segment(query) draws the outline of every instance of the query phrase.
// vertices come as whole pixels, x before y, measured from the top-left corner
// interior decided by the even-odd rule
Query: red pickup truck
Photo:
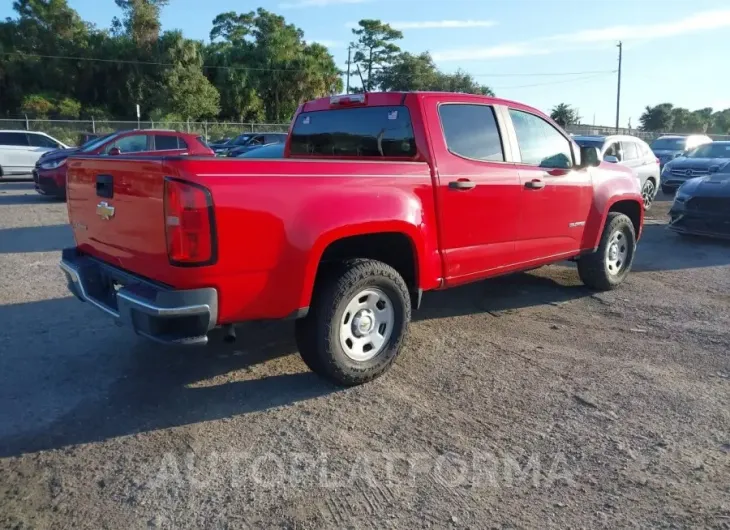
[[[291,125],[283,159],[218,159],[174,156],[106,157],[75,155],[68,160],[68,211],[77,246],[64,250],[61,265],[73,293],[149,338],[167,343],[204,344],[211,329],[250,320],[295,318],[299,350],[308,367],[342,385],[360,384],[381,375],[398,356],[413,309],[419,307],[422,291],[446,288],[568,259],[576,259],[581,280],[593,289],[610,289],[620,284],[630,270],[643,223],[642,199],[637,178],[629,169],[599,161],[597,148],[581,148],[545,114],[519,103],[474,95],[442,93],[372,93],[319,99],[300,106]]]

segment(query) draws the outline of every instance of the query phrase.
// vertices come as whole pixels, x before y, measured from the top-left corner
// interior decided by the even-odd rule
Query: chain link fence
[[[564,127],[568,133],[576,135],[594,135],[599,136],[618,135],[629,135],[637,137],[649,143],[655,139],[663,135],[676,135],[685,133],[663,132],[657,132],[643,131],[635,129],[621,128],[617,129],[610,126],[597,126],[577,124]],[[714,140],[723,141],[730,141],[730,135],[706,134]],[[700,135],[705,133],[696,133]]]
[[[233,122],[191,121],[185,122],[151,121],[70,120],[9,119],[0,119],[0,130],[29,130],[43,132],[68,145],[78,145],[81,141],[82,136],[88,134],[105,134],[120,130],[145,129],[164,129],[198,134],[211,141],[232,137],[245,133],[288,132],[289,124],[276,124]]]
[[[247,133],[288,132],[289,124],[276,124],[232,122],[196,121],[180,122],[152,121],[69,120],[10,119],[0,119],[0,129],[25,130],[41,131],[69,145],[79,145],[83,134],[104,134],[119,130],[144,129],[165,129],[200,134],[210,142]],[[616,127],[585,125],[566,126],[567,132],[577,135],[611,135],[615,134],[632,135],[649,142],[662,135],[675,133],[647,132],[634,129],[619,128],[617,132]],[[713,140],[730,140],[730,135],[709,135]]]

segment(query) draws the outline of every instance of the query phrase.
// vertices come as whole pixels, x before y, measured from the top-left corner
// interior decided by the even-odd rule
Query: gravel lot
[[[620,290],[596,295],[580,286],[574,267],[562,264],[440,293],[427,293],[402,356],[388,375],[369,385],[349,390],[334,388],[308,372],[296,353],[289,322],[241,326],[238,343],[227,346],[219,337],[206,349],[173,350],[153,345],[112,324],[96,310],[69,297],[58,264],[60,249],[73,243],[64,204],[38,197],[27,183],[0,185],[0,528],[213,528],[610,527],[641,526],[730,528],[730,243],[683,238],[664,230],[668,199],[655,205],[628,282]]]

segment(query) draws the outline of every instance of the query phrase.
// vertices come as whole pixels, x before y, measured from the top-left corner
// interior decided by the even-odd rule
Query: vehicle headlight
[[[64,159],[60,160],[41,163],[40,168],[43,169],[55,169],[62,166],[66,164],[67,159]]]

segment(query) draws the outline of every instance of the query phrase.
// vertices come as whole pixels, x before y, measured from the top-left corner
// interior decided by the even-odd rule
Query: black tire
[[[656,184],[652,178],[647,179],[642,188],[641,193],[645,211],[650,211],[654,198],[656,194]]]
[[[630,271],[634,259],[636,244],[636,238],[633,225],[629,217],[624,214],[616,212],[609,212],[597,251],[583,256],[578,261],[578,270],[580,278],[585,285],[593,289],[604,291],[613,289],[620,285]],[[627,256],[615,274],[610,271],[607,262],[607,256],[612,238],[618,231],[626,243]]]
[[[664,185],[662,185],[661,188],[662,192],[667,195],[674,195],[676,191],[676,188],[671,187]]]
[[[296,322],[296,340],[302,359],[312,371],[342,386],[353,386],[368,382],[383,374],[397,358],[407,331],[411,315],[411,303],[408,289],[401,275],[392,267],[379,261],[359,259],[348,261],[323,273],[318,279],[308,316]],[[362,361],[353,360],[345,351],[340,340],[340,327],[345,318],[346,307],[359,293],[368,288],[377,289],[386,295],[392,304],[393,320],[390,335],[377,355],[370,359]]]

